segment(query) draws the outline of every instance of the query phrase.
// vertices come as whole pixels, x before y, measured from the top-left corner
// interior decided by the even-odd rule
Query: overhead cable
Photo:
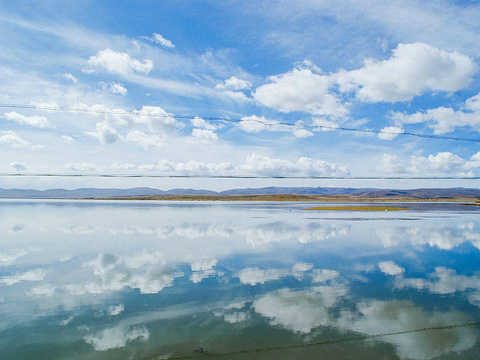
[[[343,127],[331,125],[318,125],[294,124],[286,122],[264,120],[257,118],[244,118],[208,117],[189,115],[177,115],[168,113],[162,114],[143,112],[136,110],[130,112],[125,110],[105,109],[78,108],[74,107],[62,107],[18,104],[0,104],[0,108],[10,108],[49,111],[70,112],[116,115],[125,116],[138,116],[147,117],[172,118],[186,120],[193,120],[197,117],[207,121],[213,121],[234,123],[249,122],[259,123],[265,126],[284,126],[304,129],[308,129],[328,131],[337,131],[354,132],[375,134],[379,135],[406,136],[439,140],[460,141],[480,143],[480,138],[459,137],[430,134],[424,134],[400,131],[387,131],[372,129]]]

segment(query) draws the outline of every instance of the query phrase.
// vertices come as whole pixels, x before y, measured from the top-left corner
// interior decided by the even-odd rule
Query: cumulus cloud
[[[325,283],[329,281],[332,281],[338,278],[340,274],[339,273],[338,271],[325,269],[316,269],[314,270],[313,271],[313,277],[312,282],[315,283]]]
[[[85,134],[95,138],[98,139],[101,144],[110,144],[115,142],[121,139],[121,137],[116,130],[105,122],[98,122],[96,125],[96,131],[90,132],[86,131],[84,132]]]
[[[5,131],[1,132],[0,139],[0,145],[7,145],[16,149],[33,148],[37,148],[27,141],[22,139],[18,136],[13,131],[9,130],[10,131]]]
[[[411,156],[411,168],[408,170],[415,172],[425,173],[435,172],[448,173],[453,171],[457,171],[463,168],[465,164],[465,160],[456,155],[449,152],[441,152],[436,155],[429,155],[428,157],[416,156]]]
[[[241,90],[250,89],[252,85],[251,83],[245,80],[232,76],[232,77],[224,81],[224,83],[218,84],[214,87],[217,89],[222,90],[232,90],[236,91]]]
[[[9,166],[17,171],[22,171],[27,170],[27,167],[22,163],[16,162],[12,162],[14,163],[10,163]]]
[[[271,324],[275,326],[280,326],[293,331],[303,333],[310,333],[313,329],[322,325],[327,326],[331,324],[332,316],[329,311],[339,300],[347,294],[348,290],[343,284],[333,284],[330,286],[318,286],[302,291],[294,291],[287,289],[276,291],[268,294],[254,302],[253,306],[256,312],[269,319]]]
[[[191,267],[192,273],[190,277],[190,281],[194,283],[198,283],[207,278],[216,274],[216,272],[213,268],[217,265],[217,259],[197,259],[191,263]]]
[[[377,233],[384,247],[388,247],[395,246],[406,241],[415,246],[422,246],[427,245],[431,247],[437,247],[443,250],[450,250],[464,243],[469,243],[480,250],[480,234],[475,229],[475,223],[469,223],[465,224],[459,224],[459,228],[445,227],[393,227],[378,229]]]
[[[174,279],[181,275],[164,268],[159,263],[162,258],[161,254],[154,253],[149,256],[145,253],[134,254],[130,257],[117,257],[111,254],[102,254],[95,260],[85,263],[84,266],[92,269],[93,274],[93,278],[77,283],[73,283],[57,288],[58,291],[62,291],[72,295],[95,294],[99,294],[110,292],[120,291],[125,288],[138,289],[141,294],[154,294],[163,290],[164,288],[173,286]]]
[[[381,159],[379,163],[376,168],[379,171],[387,173],[402,173],[406,171],[405,166],[402,164],[398,155],[384,154],[383,154]]]
[[[292,134],[297,138],[306,138],[310,137],[314,135],[311,131],[308,130],[304,127],[305,125],[303,121],[300,120],[296,122],[294,127],[290,128],[292,129]]]
[[[0,278],[0,284],[10,286],[20,282],[27,281],[31,282],[40,281],[44,279],[47,274],[47,270],[43,269],[36,269],[21,273],[19,272],[12,275]]]
[[[247,172],[267,176],[303,176],[345,176],[349,175],[349,171],[346,167],[338,166],[335,164],[320,160],[303,157],[299,159],[296,163],[286,160],[270,158],[270,157],[258,155],[254,153],[247,158],[247,163],[244,168]]]
[[[426,157],[413,155],[408,159],[402,159],[397,155],[383,154],[381,159],[376,169],[379,171],[387,173],[393,173],[432,174],[444,174],[455,173],[461,171],[475,169],[480,167],[480,151],[472,156],[471,156],[469,160],[464,159],[450,152],[440,152],[435,155],[431,154]],[[462,174],[461,172],[457,174]]]
[[[129,56],[129,54],[122,52],[116,52],[110,49],[106,49],[98,52],[97,55],[89,57],[88,63],[90,66],[103,69],[110,73],[123,75],[124,76],[134,73],[148,74],[153,68],[153,62],[148,59],[143,60],[143,62]]]
[[[286,113],[298,111],[305,112],[315,115],[326,115],[336,118],[340,118],[348,115],[348,111],[339,98],[329,90],[332,85],[332,80],[330,76],[315,74],[309,69],[304,68],[298,69],[298,68],[289,72],[275,76],[269,77],[270,82],[257,88],[253,93],[254,99],[261,105]]]
[[[127,343],[137,339],[144,341],[148,340],[150,335],[148,330],[144,326],[132,327],[119,326],[114,328],[109,328],[101,331],[94,335],[89,335],[83,338],[86,342],[92,345],[95,350],[100,351],[106,351],[110,349],[115,349],[125,347]]]
[[[436,267],[434,273],[429,274],[428,279],[418,278],[406,278],[400,277],[395,279],[395,286],[398,288],[406,288],[410,287],[418,289],[425,289],[433,293],[440,294],[451,294],[459,291],[472,290],[480,291],[480,273],[477,272],[476,274],[472,276],[458,275],[455,270],[449,269],[442,267]]]
[[[378,266],[382,272],[388,275],[399,275],[404,273],[405,269],[401,267],[392,261],[387,261],[383,262],[379,262]]]
[[[109,306],[107,310],[108,315],[112,316],[116,316],[120,314],[124,311],[125,308],[123,304],[122,304],[115,306],[116,305]]]
[[[430,128],[434,129],[434,134],[442,134],[452,132],[458,127],[471,127],[480,132],[480,94],[477,95],[466,100],[462,110],[455,110],[451,108],[441,107],[409,114],[398,112],[393,113],[391,117],[398,125],[406,124],[427,123]]]
[[[47,118],[43,116],[25,116],[13,111],[11,112],[4,113],[4,117],[8,120],[13,121],[19,124],[31,126],[39,128],[54,128],[55,126],[49,122]]]
[[[404,130],[398,127],[386,127],[382,129],[378,135],[379,138],[385,140],[392,140],[402,133],[404,133]]]
[[[340,126],[338,124],[332,121],[327,120],[323,118],[313,118],[312,121],[313,125],[317,127],[315,130],[318,131],[331,131],[336,129]]]
[[[144,124],[148,126],[152,131],[164,131],[168,129],[173,129],[180,125],[176,120],[172,114],[168,113],[160,107],[154,106],[143,106],[142,109],[132,111],[133,119],[134,123]]]
[[[273,120],[269,120],[264,117],[259,117],[255,115],[243,117],[237,125],[237,127],[246,132],[251,133],[257,133],[263,131],[283,131],[284,127],[280,125],[278,121]]]
[[[237,276],[239,278],[241,283],[246,284],[252,285],[263,284],[266,282],[277,280],[289,274],[289,270],[269,269],[264,270],[257,268],[247,268],[240,271]]]
[[[0,252],[0,266],[8,266],[14,263],[17,259],[22,257],[28,254],[27,250],[21,249],[9,249],[8,251],[4,251]]]
[[[151,147],[164,147],[164,138],[157,135],[148,135],[140,131],[136,130],[131,130],[124,138],[124,140],[130,142],[134,143],[144,148],[144,150],[148,150]]]
[[[374,335],[399,332],[423,328],[449,326],[456,324],[468,323],[472,321],[470,317],[458,311],[442,312],[428,312],[409,301],[372,301],[360,303],[355,314],[344,313],[342,318],[338,322],[340,328],[365,334]],[[394,345],[398,358],[407,359],[432,359],[453,352],[461,352],[474,346],[477,337],[476,330],[471,328],[442,329],[442,336],[429,331],[400,334],[394,337],[387,336],[381,340]]]
[[[218,136],[213,130],[195,128],[192,130],[192,137],[204,143],[214,143],[218,140]]]
[[[246,162],[235,165],[229,162],[209,163],[195,160],[191,160],[186,162],[175,162],[163,159],[156,164],[144,164],[140,165],[115,163],[112,169],[146,171],[158,171],[166,174],[175,175],[188,175],[195,176],[216,175],[235,176],[233,175],[248,176],[347,176],[351,173],[346,167],[341,166],[321,160],[303,157],[294,162],[289,160],[280,159],[259,155],[254,153],[247,157]],[[145,145],[154,146],[150,141],[155,143],[158,139],[154,137],[147,137]],[[88,133],[96,138],[102,139],[103,134],[98,132]],[[143,135],[138,134],[137,144],[142,144]],[[88,164],[97,169],[102,168],[92,164]],[[123,136],[122,140],[126,140],[128,138]],[[131,142],[135,139],[132,136]],[[76,168],[80,164],[75,164]]]
[[[100,82],[99,84],[102,89],[106,91],[108,91],[114,94],[119,94],[125,96],[128,92],[128,90],[121,84],[113,82],[105,83],[107,82]]]
[[[192,125],[195,127],[208,130],[215,130],[224,126],[221,126],[215,125],[199,117],[193,117],[195,118],[190,120]]]
[[[466,56],[457,52],[447,52],[423,43],[415,43],[411,44],[399,44],[390,59],[382,61],[367,60],[364,67],[356,70],[339,72],[335,77],[341,91],[355,91],[358,99],[367,102],[395,102],[412,100],[415,96],[419,96],[428,91],[438,91],[453,92],[468,86],[476,69],[473,60]]]

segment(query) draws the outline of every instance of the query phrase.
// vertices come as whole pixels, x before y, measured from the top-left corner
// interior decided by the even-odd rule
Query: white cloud
[[[339,272],[334,270],[322,269],[317,269],[313,270],[313,277],[312,282],[315,283],[324,283],[330,281],[332,281],[339,277]]]
[[[154,106],[143,106],[141,110],[136,110],[132,111],[133,118],[133,122],[147,125],[151,130],[156,131],[164,131],[168,129],[173,129],[180,125],[173,116],[173,114],[168,113],[160,107]]]
[[[231,78],[227,79],[224,83],[216,85],[215,88],[221,90],[232,90],[236,91],[241,90],[250,89],[252,85],[251,83],[245,80],[232,76]]]
[[[22,171],[27,170],[27,167],[22,163],[16,162],[12,162],[14,163],[10,163],[9,166],[17,171]]]
[[[406,124],[427,123],[429,127],[433,128],[435,134],[442,134],[452,132],[458,127],[471,127],[480,132],[480,94],[477,95],[466,100],[464,106],[464,110],[459,110],[457,111],[451,108],[441,107],[411,114],[407,114],[398,112],[393,113],[391,117],[398,125]]]
[[[327,326],[331,324],[332,320],[332,316],[329,311],[341,298],[347,294],[348,290],[343,284],[334,284],[330,286],[319,286],[301,291],[292,291],[288,289],[279,290],[268,294],[254,302],[253,306],[256,312],[269,319],[272,326],[281,326],[292,331],[304,333],[310,333],[313,329],[322,325]]]
[[[325,115],[339,118],[348,115],[348,110],[334,94],[329,92],[333,80],[328,76],[315,74],[309,69],[302,69],[295,69],[290,72],[275,76],[270,77],[270,83],[261,86],[256,89],[253,94],[254,99],[260,104],[278,111],[286,113],[297,111],[305,112],[316,115]]]
[[[198,140],[205,143],[214,143],[218,140],[218,136],[214,131],[206,129],[202,129],[194,128],[192,131],[192,137],[193,137]]]
[[[399,244],[407,242],[415,246],[422,246],[427,245],[431,247],[437,247],[443,250],[450,250],[465,243],[469,243],[480,250],[480,234],[474,230],[476,224],[471,223],[467,224],[459,224],[458,229],[447,227],[391,227],[378,229],[377,233],[384,247],[395,246]]]
[[[407,159],[402,159],[397,155],[383,154],[381,159],[376,169],[379,171],[387,173],[401,173],[424,174],[447,174],[462,171],[466,171],[473,169],[480,168],[480,152],[471,156],[469,160],[464,159],[450,152],[441,152],[435,155],[431,154],[427,157],[414,155]],[[469,173],[474,174],[471,171]],[[468,175],[468,173],[462,174]]]
[[[273,130],[279,130],[279,122],[272,120],[268,120],[264,117],[259,117],[252,115],[253,116],[243,117],[241,121],[236,125],[241,129],[246,132],[251,133],[257,133],[262,131]]]
[[[454,171],[462,170],[465,164],[465,160],[456,155],[449,152],[441,152],[436,155],[429,155],[428,157],[416,156],[411,156],[411,168],[408,169],[413,172],[428,173],[435,172],[448,173]]]
[[[124,138],[125,141],[132,142],[142,147],[147,150],[151,147],[163,147],[165,139],[157,135],[148,135],[140,131],[136,130],[131,130]]]
[[[212,131],[217,129],[221,127],[219,126],[217,126],[210,123],[199,117],[193,117],[195,118],[190,120],[193,126],[199,128],[208,130],[212,130]]]
[[[268,176],[345,176],[349,175],[349,170],[344,167],[340,167],[335,164],[320,160],[303,157],[299,159],[296,163],[286,160],[270,158],[270,157],[258,155],[254,153],[247,158],[247,163],[243,168],[249,173]]]
[[[31,126],[41,128],[55,128],[55,126],[49,122],[47,118],[43,116],[25,116],[13,111],[11,112],[4,113],[4,117],[8,120],[14,121],[19,124]]]
[[[153,37],[149,37],[143,36],[141,38],[148,40],[169,48],[174,48],[175,46],[171,41],[166,39],[161,35],[157,33],[155,33],[154,32]]]
[[[301,262],[297,262],[292,268],[292,270],[291,274],[296,278],[299,280],[302,280],[305,274],[305,272],[311,271],[313,268],[313,264]]]
[[[386,274],[389,275],[399,275],[404,273],[405,269],[401,267],[392,261],[386,261],[384,262],[380,262],[378,265],[381,271]]]
[[[479,151],[470,158],[470,160],[466,162],[465,167],[467,169],[475,168],[476,167],[480,167],[480,151]]]
[[[3,131],[1,136],[0,137],[0,145],[7,145],[12,147],[16,149],[31,148],[36,148],[32,144],[27,141],[24,140],[17,136],[13,131],[9,130],[10,131]]]
[[[296,122],[294,127],[292,127],[292,131],[293,135],[297,138],[307,138],[313,136],[314,134],[310,131],[304,128],[304,124],[305,125],[303,121],[300,120]]]
[[[450,326],[456,324],[468,323],[472,321],[470,317],[458,311],[440,312],[428,312],[409,301],[375,301],[365,302],[358,305],[358,314],[344,313],[342,318],[338,322],[340,328],[369,335],[385,334],[432,327]],[[441,337],[428,331],[407,333],[394,336],[385,336],[382,340],[393,345],[398,357],[404,359],[431,359],[439,357],[443,354],[459,353],[473,347],[476,342],[477,335],[475,329],[465,328],[443,329]]]
[[[252,285],[263,284],[267,282],[277,280],[289,274],[289,270],[269,269],[264,270],[257,268],[247,268],[240,271],[237,275],[241,283],[246,284]]]
[[[75,84],[79,83],[78,82],[78,79],[73,75],[69,73],[65,73],[58,76],[66,80],[70,81]]]
[[[99,332],[94,335],[89,335],[84,338],[85,341],[93,346],[96,351],[106,351],[110,349],[115,349],[125,347],[128,342],[139,339],[143,341],[147,341],[150,335],[148,330],[144,326],[134,327],[129,327],[120,326],[113,328],[109,328]]]
[[[332,131],[338,128],[340,126],[336,123],[322,118],[313,118],[312,121],[314,126],[315,126],[319,127],[314,130],[316,131]]]
[[[379,171],[387,173],[402,173],[406,171],[405,167],[401,162],[398,156],[399,155],[383,154],[381,159],[379,163],[376,168]]]
[[[106,123],[104,122],[97,122],[96,127],[96,131],[90,132],[85,131],[84,133],[99,140],[101,144],[110,144],[115,142],[121,139],[121,137],[115,129]]]
[[[96,164],[88,163],[70,163],[63,165],[64,170],[65,169],[74,172],[96,172],[102,169],[98,166]]]
[[[480,273],[477,272],[474,276],[457,275],[455,270],[449,269],[442,267],[436,267],[434,273],[429,274],[428,279],[418,278],[408,278],[398,277],[395,281],[395,286],[398,288],[405,288],[412,287],[420,290],[425,289],[433,293],[440,294],[449,294],[470,289],[480,291]]]
[[[153,64],[152,60],[146,59],[142,62],[134,58],[131,58],[129,54],[122,52],[116,52],[110,49],[106,49],[101,51],[96,55],[89,58],[88,62],[90,66],[102,68],[110,73],[123,75],[124,76],[134,73],[148,74],[153,68]]]
[[[453,92],[468,86],[476,69],[473,61],[469,57],[457,52],[447,52],[423,43],[414,43],[412,44],[399,44],[390,59],[382,61],[367,60],[364,67],[356,70],[339,72],[335,75],[342,91],[356,91],[357,98],[366,102],[389,102],[408,101],[428,91],[440,91]]]
[[[11,250],[7,251],[0,252],[0,266],[8,266],[12,264],[19,258],[24,256],[28,254],[28,252],[23,249],[9,249]]]
[[[108,315],[112,316],[116,316],[120,314],[124,311],[125,308],[123,304],[122,304],[115,306],[116,305],[109,306],[107,310]]]
[[[27,281],[31,282],[38,281],[42,281],[47,274],[47,270],[43,269],[36,269],[25,272],[21,273],[16,273],[13,275],[0,278],[0,284],[10,286],[23,281]]]
[[[465,108],[468,110],[476,112],[480,112],[480,94],[478,94],[466,100],[465,104]]]
[[[381,130],[382,131],[378,134],[378,138],[385,140],[392,140],[402,133],[404,133],[404,130],[398,127],[386,127]]]
[[[112,82],[107,83],[105,82],[100,82],[99,84],[102,89],[110,92],[114,94],[119,94],[125,96],[128,92],[128,90],[122,85],[118,83]]]
[[[185,163],[179,163],[175,164],[171,162],[161,161],[158,166],[160,170],[162,169],[174,171],[182,174],[189,175],[225,175],[229,171],[233,169],[232,165],[229,163],[205,163],[192,160]]]

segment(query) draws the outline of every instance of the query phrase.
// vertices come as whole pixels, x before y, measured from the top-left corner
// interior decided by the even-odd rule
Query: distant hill
[[[218,192],[206,190],[184,189],[172,189],[167,191],[146,187],[136,187],[138,188],[123,189],[109,188],[105,189],[93,188],[82,188],[74,190],[56,189],[43,190],[23,189],[4,189],[0,188],[0,198],[45,199],[105,198],[151,197],[184,196],[202,195],[221,196],[266,195],[306,195],[343,196],[380,198],[404,196],[423,199],[433,199],[459,197],[475,197],[480,198],[480,189],[468,188],[436,188],[401,190],[391,189],[360,188],[320,187],[274,187],[254,188],[234,189]]]

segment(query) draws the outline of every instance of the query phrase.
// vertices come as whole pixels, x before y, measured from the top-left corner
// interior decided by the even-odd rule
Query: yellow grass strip
[[[314,207],[304,209],[306,210],[313,210],[334,211],[399,211],[410,210],[409,208],[397,207],[374,206],[323,206],[321,207]]]

